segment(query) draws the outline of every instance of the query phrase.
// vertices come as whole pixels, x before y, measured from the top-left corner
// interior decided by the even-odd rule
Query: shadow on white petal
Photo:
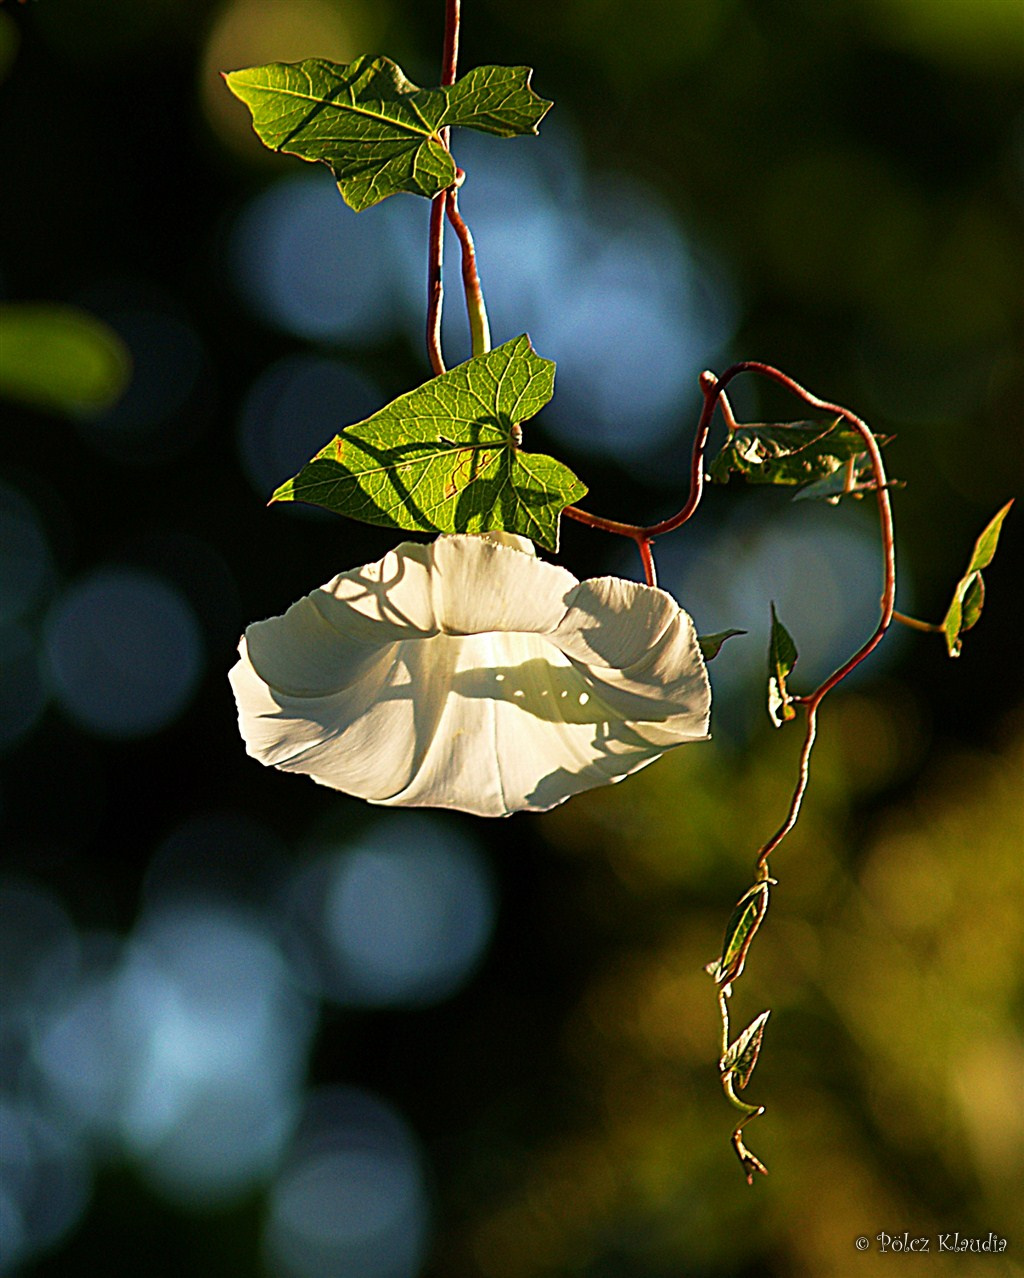
[[[340,574],[325,586],[308,596],[327,621],[346,637],[360,642],[379,644],[411,638],[425,638],[437,633],[431,587],[430,546],[406,542],[377,562]]]
[[[596,693],[594,684],[572,664],[557,665],[541,657],[534,657],[517,665],[463,670],[453,676],[450,691],[462,697],[508,702],[519,710],[547,722],[577,725],[607,725],[619,721],[622,717]]]
[[[598,664],[615,669],[623,669],[643,660],[660,641],[680,610],[674,599],[664,591],[621,578],[605,577],[583,581],[565,596],[567,610],[561,624],[552,637],[567,654],[588,664]]]

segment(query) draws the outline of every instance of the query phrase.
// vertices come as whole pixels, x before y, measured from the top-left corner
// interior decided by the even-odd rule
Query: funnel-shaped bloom
[[[551,808],[577,792],[624,778],[678,744],[707,738],[711,691],[692,621],[666,592],[611,576],[580,582],[564,569],[536,559],[531,542],[508,534],[442,536],[431,544],[403,543],[380,561],[343,573],[292,606],[284,615],[250,625],[239,647],[241,659],[230,674],[248,753],[266,765],[307,774],[324,784],[379,804],[450,807],[488,816]]]

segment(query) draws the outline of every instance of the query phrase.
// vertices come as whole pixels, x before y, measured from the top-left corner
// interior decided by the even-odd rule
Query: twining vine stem
[[[713,964],[710,970],[716,976],[722,1028],[721,1082],[727,1099],[743,1115],[732,1132],[732,1144],[750,1184],[755,1173],[765,1173],[765,1166],[746,1148],[741,1134],[748,1121],[763,1114],[764,1107],[746,1103],[735,1092],[737,1076],[726,1060],[730,1039],[728,1002],[734,982],[742,972],[746,954],[766,913],[770,883],[769,859],[797,823],[809,780],[811,755],[816,738],[818,711],[823,699],[876,648],[894,619],[928,630],[941,629],[895,613],[896,572],[893,519],[886,475],[879,445],[867,424],[849,410],[815,396],[783,372],[757,361],[744,361],[733,365],[720,377],[705,371],[699,381],[704,400],[691,455],[689,494],[684,505],[673,517],[644,527],[611,520],[569,506],[563,513],[583,524],[633,539],[638,547],[647,584],[656,585],[651,547],[656,537],[682,526],[695,512],[705,491],[704,457],[715,407],[720,407],[729,431],[738,428],[725,392],[729,383],[742,373],[753,372],[776,382],[814,409],[842,419],[860,435],[872,469],[879,518],[883,564],[883,585],[878,623],[866,641],[810,694],[788,697],[790,703],[802,706],[806,713],[804,738],[799,757],[797,776],[784,821],[758,851],[755,866],[758,907],[747,927],[741,949],[728,970]]]
[[[426,338],[429,361],[435,376],[447,371],[442,349],[444,223],[446,216],[460,242],[463,286],[469,322],[473,357],[490,351],[490,330],[477,265],[473,237],[458,208],[458,190],[465,178],[464,170],[457,169],[455,183],[432,199],[428,238],[428,296]],[[444,39],[440,83],[444,88],[456,81],[461,13],[461,0],[446,0]],[[444,127],[439,133],[440,143],[450,150],[450,129]]]
[[[697,427],[691,456],[689,496],[683,508],[669,519],[649,526],[638,526],[597,516],[573,506],[565,507],[563,514],[588,526],[631,538],[638,546],[647,585],[656,586],[656,577],[651,549],[654,539],[683,525],[695,512],[702,498],[704,482],[704,455],[715,408],[724,391],[726,381],[741,368],[737,365],[730,369],[721,382],[708,370],[701,374],[700,383],[704,401]],[[732,420],[731,410],[723,406],[728,421]]]
[[[472,235],[458,208],[458,190],[465,178],[463,169],[457,169],[457,182],[446,193],[446,210],[448,219],[460,241],[462,277],[472,344],[472,352],[474,356],[488,352],[491,348],[489,324],[477,267],[475,247]]]
[[[736,1093],[736,1085],[745,1086],[752,1064],[742,1077],[726,1057],[730,1050],[729,1005],[733,983],[742,973],[749,948],[766,914],[770,884],[769,859],[797,823],[809,782],[811,753],[816,739],[818,710],[826,695],[852,672],[878,645],[894,619],[921,630],[941,629],[895,612],[896,568],[892,511],[884,465],[878,443],[868,425],[848,409],[819,398],[775,367],[756,361],[741,361],[729,367],[720,377],[706,370],[699,379],[703,403],[692,446],[687,500],[675,515],[650,525],[637,525],[601,517],[573,506],[565,506],[563,514],[585,525],[629,538],[637,545],[647,585],[657,585],[652,549],[655,539],[682,526],[693,516],[702,500],[705,482],[704,459],[715,409],[719,408],[730,433],[738,428],[725,389],[739,374],[755,373],[777,383],[815,410],[843,420],[860,435],[872,469],[880,526],[884,576],[878,623],[869,638],[810,694],[786,697],[787,703],[805,709],[805,731],[794,788],[783,822],[758,851],[755,866],[755,884],[741,900],[738,909],[752,896],[752,910],[741,943],[727,967],[718,962],[708,967],[717,980],[722,1030],[721,1078],[727,1100],[743,1114],[733,1131],[731,1141],[750,1184],[755,1172],[765,1173],[765,1166],[746,1148],[741,1134],[748,1121],[764,1113],[764,1107],[744,1102]],[[490,350],[490,336],[472,236],[458,209],[458,191],[466,175],[456,168],[456,182],[432,200],[428,242],[428,288],[427,349],[435,376],[446,372],[441,340],[444,219],[448,219],[461,244],[462,276],[474,356]],[[461,9],[460,0],[446,0],[441,85],[450,87],[456,80]],[[449,148],[449,129],[438,134],[443,145]]]
[[[443,305],[443,268],[444,224],[447,202],[447,191],[440,193],[432,199],[431,206],[428,239],[428,296],[426,338],[429,361],[435,375],[442,375],[446,370],[441,344],[441,325]],[[442,59],[440,83],[443,88],[455,83],[457,71],[461,8],[461,0],[446,0]],[[450,130],[444,127],[440,132],[440,141],[448,149]]]
[[[760,851],[757,864],[758,875],[767,876],[767,860],[796,823],[809,777],[810,756],[816,733],[817,711],[824,697],[856,668],[880,643],[893,620],[895,611],[896,573],[894,531],[890,495],[881,452],[875,436],[865,422],[847,409],[816,397],[788,376],[769,366],[748,361],[731,368],[722,378],[723,386],[737,372],[749,370],[770,378],[796,395],[814,409],[842,418],[861,435],[871,464],[877,501],[882,546],[884,577],[879,619],[874,631],[855,653],[822,682],[811,694],[794,699],[806,707],[807,715],[804,745],[801,753],[798,780],[785,821]]]
[[[433,373],[438,377],[446,371],[441,348],[441,324],[443,301],[443,240],[445,201],[445,192],[432,199],[430,215],[428,258],[428,309],[426,335],[428,355]]]

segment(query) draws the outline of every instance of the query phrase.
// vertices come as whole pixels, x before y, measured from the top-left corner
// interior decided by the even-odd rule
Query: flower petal
[[[585,662],[597,696],[608,706],[613,716],[632,723],[645,740],[662,748],[688,740],[706,740],[710,719],[710,684],[692,620],[666,592],[614,578],[585,580],[572,595],[564,623],[551,637],[575,662]]]
[[[432,597],[433,546],[405,541],[379,561],[339,575],[320,591],[312,594],[325,618],[347,636],[368,643],[378,644],[411,637],[425,637],[437,633]]]
[[[284,769],[305,772],[326,783],[369,798],[367,790],[386,795],[403,782],[402,767],[411,768],[411,746],[403,755],[402,744],[409,740],[401,699],[384,700],[384,694],[397,669],[386,650],[374,652],[358,678],[350,686],[323,696],[296,696],[270,686],[253,667],[244,637],[239,646],[240,659],[229,675],[238,707],[240,731],[250,754],[262,763]],[[384,754],[376,748],[377,738],[392,733],[392,748]]]
[[[487,537],[443,536],[433,546],[433,601],[438,627],[447,634],[465,635],[489,632],[548,632],[558,627],[565,613],[564,597],[579,584],[577,578],[565,570]]]
[[[623,668],[641,661],[663,635],[680,610],[675,600],[664,591],[612,576],[581,581],[567,599],[564,619],[552,637],[563,651],[582,663],[610,668]]]
[[[513,811],[551,806],[567,797],[567,792],[540,806],[528,798],[541,776],[567,766],[582,768],[588,763],[586,742],[595,734],[593,715],[581,715],[573,736],[565,720],[566,677],[572,685],[572,708],[577,710],[589,700],[584,679],[549,641],[538,635],[521,633],[494,633],[448,638],[443,648],[448,656],[449,695],[434,736],[422,753],[416,774],[405,788],[386,801],[390,804],[452,806],[484,816],[509,815]]]
[[[431,599],[430,547],[406,542],[378,562],[338,575],[331,582],[295,603],[281,616],[250,625],[246,631],[247,656],[256,671],[270,686],[294,697],[327,695],[363,679],[368,664],[378,661],[381,647],[409,637],[424,638],[437,634]]]
[[[665,592],[610,577],[579,583],[569,572],[536,559],[528,542],[503,536],[442,536],[430,547],[405,542],[381,561],[342,575],[291,607],[283,616],[250,626],[240,646],[240,661],[230,675],[249,754],[274,767],[306,773],[321,783],[382,804],[446,806],[488,816],[550,808],[576,792],[620,779],[646,765],[670,746],[707,737],[711,691],[691,620]]]

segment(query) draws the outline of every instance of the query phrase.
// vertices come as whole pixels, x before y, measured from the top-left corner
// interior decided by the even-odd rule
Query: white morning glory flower
[[[691,619],[665,591],[612,576],[580,582],[567,570],[537,559],[530,541],[510,534],[442,536],[431,544],[403,543],[379,561],[341,574],[276,617],[250,625],[239,645],[240,659],[230,675],[248,753],[266,765],[308,774],[320,783],[379,804],[448,807],[486,816],[545,810],[588,788],[621,780],[679,744],[708,738],[710,685]]]

